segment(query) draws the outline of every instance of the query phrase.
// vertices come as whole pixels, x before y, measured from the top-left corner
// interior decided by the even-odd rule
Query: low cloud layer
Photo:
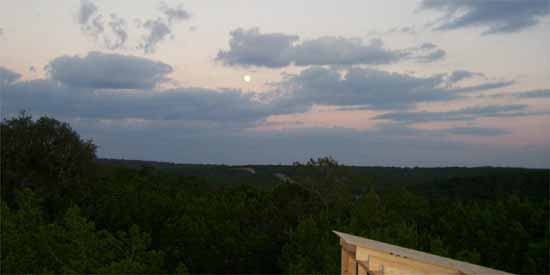
[[[7,88],[2,97],[9,103],[6,107],[7,113],[16,113],[22,110],[27,110],[39,114],[49,114],[58,117],[75,117],[97,119],[117,119],[168,120],[202,121],[208,123],[205,125],[228,125],[235,124],[235,127],[245,127],[251,123],[257,123],[276,112],[268,105],[264,105],[255,101],[252,94],[247,94],[237,90],[225,90],[221,91],[197,88],[183,88],[160,91],[97,91],[87,88],[72,88],[51,80],[34,80],[15,84]]]
[[[474,93],[500,85],[480,85],[459,90],[447,85],[474,76],[463,72],[422,77],[373,69],[353,68],[342,70],[318,67],[308,68],[296,75],[289,75],[282,82],[274,84],[273,90],[262,93],[246,93],[239,90],[186,87],[171,89],[153,89],[172,70],[169,65],[138,57],[92,52],[85,57],[67,56],[57,58],[49,64],[49,79],[20,80],[20,75],[6,68],[0,68],[1,94],[4,114],[12,115],[24,109],[35,115],[50,115],[70,122],[85,138],[93,138],[100,147],[100,156],[107,157],[167,160],[182,162],[212,162],[234,164],[276,162],[288,163],[317,156],[332,155],[340,161],[351,164],[436,166],[447,165],[506,165],[540,167],[548,162],[549,147],[531,148],[492,147],[456,142],[456,136],[471,136],[491,138],[511,134],[507,130],[472,126],[426,130],[415,128],[407,124],[432,121],[467,121],[482,117],[496,117],[534,115],[525,104],[471,107],[445,112],[396,111],[405,108],[414,109],[416,103],[453,100],[460,97],[462,93]],[[314,105],[329,105],[341,107],[391,111],[375,118],[383,121],[366,130],[339,128],[310,128],[306,125],[286,130],[262,130],[256,127],[267,122],[270,116],[309,112]]]
[[[485,75],[482,73],[473,72],[465,70],[455,70],[450,76],[449,74],[448,80],[450,84],[458,82],[462,80],[477,77],[484,77],[485,79]]]
[[[1,66],[0,67],[0,85],[6,85],[10,84],[15,81],[19,79],[21,76],[20,74],[10,70]]]
[[[77,56],[65,56],[59,57],[50,62],[47,69],[52,79],[57,80],[68,86],[95,89],[151,89],[166,79],[166,75],[172,72],[172,67],[166,64],[139,57],[115,54],[108,54],[97,52],[90,52],[87,56],[82,58]]]
[[[360,39],[327,36],[303,41],[298,44],[299,36],[280,33],[261,33],[258,28],[233,30],[230,34],[229,49],[219,51],[217,55],[216,60],[230,66],[251,66],[275,68],[285,67],[291,64],[298,66],[323,65],[352,65],[367,64],[374,65],[394,63],[400,61],[411,60],[419,62],[432,62],[444,59],[446,52],[432,44],[425,44],[433,47],[414,47],[406,49],[394,50],[384,47],[382,39],[372,39],[366,43]]]
[[[289,164],[295,161],[304,161],[310,158],[331,155],[340,162],[347,164],[382,166],[515,166],[547,168],[550,158],[550,147],[541,145],[525,147],[515,146],[471,144],[449,140],[439,135],[390,134],[382,132],[341,128],[301,128],[259,132],[255,131],[234,132],[209,129],[203,131],[186,129],[178,122],[160,127],[130,126],[119,125],[119,127],[105,123],[87,123],[80,121],[72,124],[84,136],[100,144],[99,153],[100,157],[158,160],[188,163],[212,163],[242,165],[254,163],[262,164],[284,163]]]
[[[541,98],[539,99],[546,98],[550,98],[550,89],[542,89],[538,90],[532,90],[530,91],[520,92],[512,94],[512,96],[517,98],[524,99],[536,99]]]
[[[451,121],[463,121],[472,120],[485,117],[514,117],[536,115],[547,115],[550,113],[545,113],[533,112],[528,110],[528,105],[520,104],[512,104],[510,105],[494,105],[473,107],[469,107],[461,109],[441,112],[415,111],[399,112],[392,112],[379,115],[374,118],[380,120],[388,120],[396,122],[409,124],[413,123]]]
[[[340,70],[320,67],[310,67],[302,71],[297,75],[291,76],[279,84],[277,91],[272,92],[276,103],[284,106],[293,105],[321,105],[350,106],[350,108],[358,108],[374,110],[385,110],[413,108],[417,104],[423,102],[441,102],[461,98],[463,93],[473,93],[511,85],[513,82],[503,82],[485,83],[475,86],[452,88],[448,88],[452,75],[444,74],[422,77],[407,74],[393,73],[377,69],[351,68],[346,70],[342,76]]]
[[[420,5],[419,9],[432,10],[436,10],[445,14],[436,23],[435,30],[444,31],[470,27],[478,27],[484,29],[483,34],[511,33],[521,31],[527,28],[538,24],[543,18],[549,16],[549,7],[548,0],[528,0],[524,1],[516,0],[488,1],[462,0],[424,0]]]
[[[400,123],[414,123],[430,121],[448,121],[469,120],[486,116],[511,116],[530,115],[526,105],[471,107],[455,111],[443,112],[396,111],[406,109],[413,110],[419,102],[444,102],[461,98],[463,93],[474,93],[510,84],[505,83],[485,83],[470,87],[449,87],[449,83],[457,82],[474,74],[461,71],[424,77],[388,72],[376,69],[352,68],[341,70],[333,68],[313,67],[305,69],[296,75],[289,75],[279,83],[274,83],[271,90],[263,93],[245,92],[233,89],[208,89],[193,87],[182,87],[171,89],[163,89],[159,86],[173,69],[169,65],[144,58],[125,55],[90,52],[86,57],[64,56],[54,59],[47,67],[49,78],[26,81],[16,81],[21,75],[6,69],[0,69],[0,78],[3,84],[2,98],[8,103],[5,112],[16,113],[23,110],[63,117],[73,117],[93,119],[136,119],[150,121],[186,121],[210,126],[215,125],[243,129],[257,126],[272,116],[309,112],[315,105],[326,105],[358,110],[365,109],[371,110],[394,111],[375,117],[380,120],[388,120]],[[467,132],[467,128],[453,131],[457,135]],[[497,132],[478,132],[483,135]]]

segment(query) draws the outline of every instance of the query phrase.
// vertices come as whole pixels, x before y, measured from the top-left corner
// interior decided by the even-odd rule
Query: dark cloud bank
[[[429,131],[416,129],[405,125],[426,121],[465,121],[484,116],[515,115],[530,115],[525,105],[474,107],[442,113],[426,113],[414,111],[416,104],[422,102],[442,102],[460,98],[467,94],[509,85],[513,82],[490,83],[464,88],[456,88],[453,84],[478,74],[461,71],[425,77],[386,72],[378,69],[350,68],[343,70],[311,66],[298,74],[288,76],[267,93],[247,93],[239,90],[184,87],[165,89],[161,85],[173,70],[168,64],[139,57],[91,52],[86,57],[64,56],[52,60],[47,67],[49,78],[21,82],[20,75],[5,68],[0,68],[0,81],[2,88],[3,115],[10,116],[24,109],[36,115],[46,114],[70,121],[84,136],[94,138],[102,146],[100,152],[103,156],[197,162],[219,162],[232,163],[255,162],[288,162],[314,156],[330,154],[349,163],[411,165],[473,165],[490,164],[539,166],[545,158],[508,149],[486,149],[483,158],[473,149],[474,145],[449,142],[448,137],[459,135],[483,136],[488,137],[509,134],[505,130],[474,127],[460,127]],[[273,115],[308,112],[315,105],[331,105],[346,108],[378,110],[387,111],[377,119],[394,121],[369,130],[357,130],[337,128],[322,128],[259,132],[252,129]],[[524,155],[506,163],[499,161],[503,154]],[[476,153],[479,158],[468,155],[464,152]]]

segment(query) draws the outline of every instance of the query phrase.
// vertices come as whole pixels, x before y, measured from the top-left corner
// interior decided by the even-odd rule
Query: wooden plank
[[[406,258],[401,257],[387,253],[374,250],[368,248],[358,247],[356,251],[356,257],[358,261],[369,260],[369,268],[372,270],[379,270],[382,264],[387,270],[388,268],[394,270],[402,269],[413,273],[434,274],[463,274],[456,269],[426,263]]]
[[[380,254],[381,259],[389,260],[393,262],[411,265],[415,267],[419,267],[423,270],[441,270],[443,274],[467,274],[471,275],[480,274],[511,274],[502,271],[465,262],[439,256],[420,251],[389,244],[336,231],[332,231],[340,237],[340,244],[344,243],[356,247],[356,255],[358,248],[367,248]],[[357,260],[366,260],[364,259],[358,256]],[[386,258],[390,255],[395,257]],[[371,270],[374,267],[370,266]]]

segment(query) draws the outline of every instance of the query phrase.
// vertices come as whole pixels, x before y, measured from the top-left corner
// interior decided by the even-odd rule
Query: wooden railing
[[[465,275],[476,274],[480,275],[495,274],[509,274],[502,271],[451,259],[419,251],[385,243],[340,232],[334,231],[340,238],[341,254],[341,274],[373,275],[432,274],[461,274]]]

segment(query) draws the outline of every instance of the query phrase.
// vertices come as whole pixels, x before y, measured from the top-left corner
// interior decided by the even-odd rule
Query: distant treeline
[[[45,116],[36,120],[24,115],[1,122],[1,273],[330,273],[339,273],[339,245],[333,229],[515,273],[549,274],[549,170],[506,168],[401,168],[344,166],[329,157],[291,165],[252,165],[253,173],[232,166],[216,165],[184,165],[156,162],[96,159],[94,142],[81,139],[67,124]]]

